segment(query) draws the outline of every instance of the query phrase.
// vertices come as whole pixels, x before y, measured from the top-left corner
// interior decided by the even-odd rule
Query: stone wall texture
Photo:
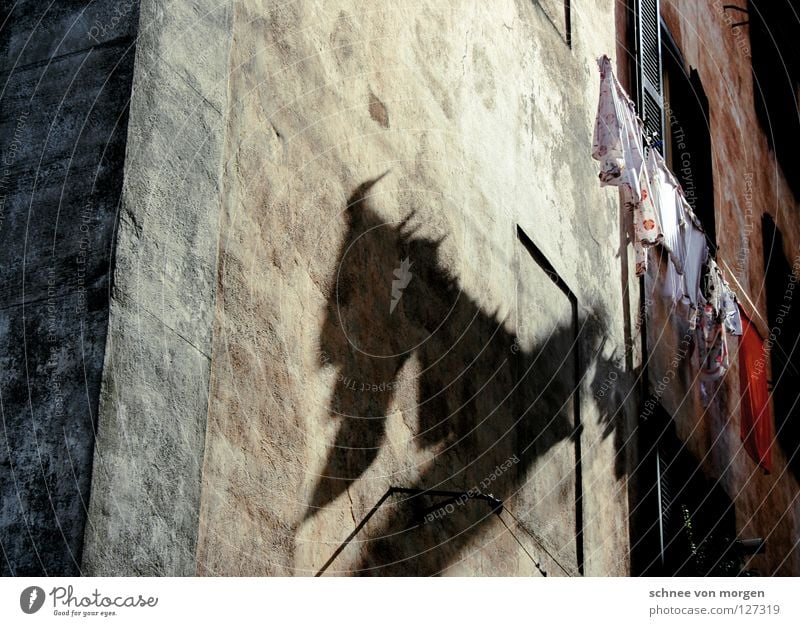
[[[0,557],[0,575],[74,575],[80,571],[92,466],[93,444],[108,319],[109,272],[116,214],[122,181],[138,4],[100,0],[88,4],[20,2],[5,3],[0,13],[0,280],[0,539],[4,559]]]
[[[224,3],[144,0],[141,6],[124,182],[120,205],[112,290],[109,297],[108,337],[100,398],[89,515],[83,568],[89,575],[188,575],[194,573],[201,471],[204,450],[215,290],[221,172],[230,34],[230,8]]]
[[[464,491],[476,488],[502,499],[507,507],[498,517],[482,501],[457,502],[429,521],[440,498],[409,494],[392,495],[328,568],[327,574],[627,574],[628,543],[627,439],[638,401],[632,315],[635,289],[616,191],[600,189],[590,151],[599,82],[595,57],[616,50],[614,2],[575,3],[568,23],[555,2],[494,2],[312,3],[235,2],[229,76],[216,309],[196,571],[209,575],[312,575],[391,487]]]

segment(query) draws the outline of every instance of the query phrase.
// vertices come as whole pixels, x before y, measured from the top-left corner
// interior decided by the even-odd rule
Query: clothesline
[[[737,287],[735,292],[737,301],[743,299],[739,297],[740,293],[748,307],[749,316],[752,320],[756,316],[763,325],[760,329],[761,334],[764,335],[763,331],[768,330],[768,323],[759,312],[757,307],[749,297],[746,290],[739,282],[734,273],[725,261],[726,260],[720,258],[719,261],[725,268],[727,277],[733,280]],[[627,100],[634,109],[634,117],[641,130],[642,138],[649,150],[657,150],[657,146],[652,145],[655,135],[651,135],[645,128],[643,120],[635,112],[635,107],[632,101],[628,95],[624,94]],[[704,234],[707,249],[716,249],[716,243],[711,240],[701,222],[692,208],[687,202],[684,208],[685,213]],[[603,65],[606,60],[610,63],[609,57],[603,57],[598,61],[601,66],[601,75],[603,70]]]
[[[672,300],[678,310],[684,309],[689,330],[697,333],[701,400],[706,407],[710,396],[706,385],[718,384],[729,368],[728,335],[739,336],[740,392],[742,396],[741,436],[746,449],[756,463],[766,471],[771,469],[769,403],[765,368],[759,364],[758,349],[764,343],[708,249],[716,249],[686,198],[680,184],[647,134],[633,102],[615,77],[609,57],[604,55],[597,60],[601,76],[599,101],[591,156],[600,162],[600,186],[618,186],[621,199],[632,220],[636,275],[646,274],[650,248],[659,245],[669,254],[661,288],[661,295]],[[744,296],[753,315],[758,315],[758,311],[722,258],[722,263]]]
[[[758,317],[764,324],[768,326],[767,322],[758,311],[756,306],[749,297],[746,291],[740,283],[733,272],[724,260],[725,259],[720,259],[720,263],[725,267],[727,273],[736,284],[738,288],[737,295],[741,294],[747,303],[748,307],[748,315],[751,319],[754,317]]]
[[[712,241],[703,225],[691,206],[687,202],[686,211],[695,224],[704,234],[707,248],[716,250],[716,242]],[[653,140],[658,135],[645,129],[643,132],[643,139],[649,150],[658,150],[658,144],[663,145],[663,140],[659,139],[655,141],[655,145],[653,144]],[[644,121],[640,119],[640,123],[644,126]],[[636,119],[639,119],[638,114]]]
[[[754,324],[760,335],[764,337],[770,337],[770,331],[769,323],[761,314],[754,303],[748,296],[747,291],[739,282],[733,272],[724,260],[720,258],[720,262],[724,265],[728,274],[735,283],[738,289],[737,294],[741,294],[745,299],[749,308],[745,312],[752,321],[754,317],[757,317],[763,325],[763,327]],[[780,350],[783,355],[787,360],[785,366],[792,369],[795,374],[800,374],[793,364],[789,360],[783,348],[779,344],[773,343],[772,348]]]
[[[647,249],[659,243],[668,253],[671,263],[668,267],[666,291],[677,301],[687,298],[697,312],[708,301],[701,289],[704,271],[718,272],[722,289],[736,298],[708,250],[714,247],[700,221],[685,196],[680,184],[648,137],[643,122],[636,112],[634,103],[615,77],[608,55],[597,59],[601,77],[600,94],[592,155],[600,164],[600,185],[619,187],[623,203],[632,215],[637,275],[642,275],[647,271],[648,258]]]
[[[642,120],[635,110],[635,106],[630,97],[619,84],[610,67],[610,60],[606,55],[597,60],[601,70],[601,80],[603,80],[604,70],[617,88],[624,103],[631,111],[632,116],[635,121],[644,146],[646,146],[648,152],[657,152],[657,146],[652,144],[656,135],[647,130]],[[703,235],[707,250],[716,249],[716,243],[712,241],[690,204],[686,201],[682,188],[675,178],[673,173],[668,169],[659,153],[658,158],[661,162],[660,166],[668,173],[684,201],[682,209],[686,216]],[[601,172],[601,184],[612,184],[604,181]],[[750,299],[746,298],[748,303],[752,306]],[[602,85],[601,87],[601,106],[602,104]],[[664,143],[660,139],[655,143]],[[669,253],[669,246],[664,246]],[[600,114],[598,111],[598,121]],[[728,267],[728,273],[731,273]]]

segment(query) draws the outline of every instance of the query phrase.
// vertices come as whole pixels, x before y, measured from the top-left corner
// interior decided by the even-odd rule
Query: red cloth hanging
[[[768,474],[772,469],[771,446],[773,439],[773,427],[770,412],[767,378],[767,354],[764,348],[764,342],[756,328],[742,310],[743,333],[739,343],[739,368],[741,403],[741,415],[740,434],[745,449],[756,463]]]

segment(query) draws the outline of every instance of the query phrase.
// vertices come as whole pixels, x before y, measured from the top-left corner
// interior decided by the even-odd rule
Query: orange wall
[[[709,102],[719,266],[728,266],[727,278],[764,338],[768,336],[761,226],[761,215],[770,213],[784,236],[784,254],[792,265],[800,249],[800,225],[793,217],[796,203],[770,150],[756,115],[747,27],[731,29],[730,24],[747,17],[723,12],[723,2],[697,2],[693,0],[662,0],[662,14],[688,66],[697,69]],[[749,566],[765,574],[800,574],[800,557],[796,546],[799,509],[797,480],[786,470],[786,455],[779,445],[773,446],[773,474],[761,473],[741,446],[739,435],[740,419],[737,359],[738,339],[729,336],[731,367],[722,384],[712,391],[713,399],[706,409],[701,402],[696,368],[689,363],[663,393],[662,404],[675,418],[679,436],[684,439],[709,476],[720,481],[736,505],[737,530],[742,538],[765,537],[769,541],[766,555],[753,557]],[[650,374],[651,384],[665,374],[680,342],[679,321],[672,316],[655,294],[651,321],[648,329],[651,358]],[[658,285],[651,275],[647,288]]]

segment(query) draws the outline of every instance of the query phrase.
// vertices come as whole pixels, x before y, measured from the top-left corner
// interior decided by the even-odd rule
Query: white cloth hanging
[[[687,218],[684,223],[684,242],[685,256],[684,265],[685,297],[694,310],[692,315],[696,315],[705,303],[705,299],[702,293],[701,284],[702,270],[708,256],[708,250],[704,231],[695,223],[695,219],[691,213],[687,213]]]
[[[600,162],[600,186],[627,186],[631,191],[635,202],[640,199],[639,177],[644,161],[644,153],[641,137],[635,133],[636,125],[635,107],[615,77],[609,57],[604,55],[597,60],[601,78],[598,106],[593,142],[592,157]]]
[[[669,258],[661,290],[662,295],[676,303],[682,300],[686,291],[683,270],[685,259],[683,228],[685,218],[684,199],[680,185],[667,167],[663,159],[657,150],[650,150],[647,159],[647,168],[655,205],[657,218],[663,236],[662,245],[668,253]]]
[[[686,202],[680,185],[667,167],[663,158],[657,150],[653,149],[648,152],[647,163],[647,169],[655,204],[657,218],[663,237],[662,245],[667,251],[678,273],[682,275],[685,256],[682,228],[686,217]]]
[[[659,153],[652,148],[645,154],[642,123],[636,114],[634,104],[615,77],[610,59],[605,55],[597,59],[601,77],[599,101],[593,139],[592,157],[600,162],[600,186],[619,186],[623,205],[631,215],[637,275],[645,274],[647,267],[647,249],[660,242],[667,251],[670,258],[661,292],[687,308],[690,328],[698,331],[701,380],[708,381],[720,380],[729,366],[726,334],[742,335],[742,322],[736,297],[709,253],[704,230],[685,197],[681,187]],[[703,294],[703,270],[707,263],[708,269],[706,286],[708,299]]]
[[[593,142],[592,156],[600,162],[600,186],[619,186],[624,208],[630,212],[633,225],[633,241],[636,260],[636,275],[645,274],[647,267],[647,248],[661,241],[662,237],[657,219],[656,210],[645,164],[645,152],[642,138],[643,126],[636,114],[634,105],[614,75],[610,59],[604,55],[597,60],[601,76],[600,93]]]
[[[693,324],[706,301],[701,288],[703,268],[708,258],[708,250],[704,231],[686,199],[680,184],[667,166],[660,154],[655,150],[649,150],[647,160],[647,169],[655,201],[656,213],[663,239],[662,243],[669,255],[665,279],[662,288],[662,294],[688,306],[690,320]]]

